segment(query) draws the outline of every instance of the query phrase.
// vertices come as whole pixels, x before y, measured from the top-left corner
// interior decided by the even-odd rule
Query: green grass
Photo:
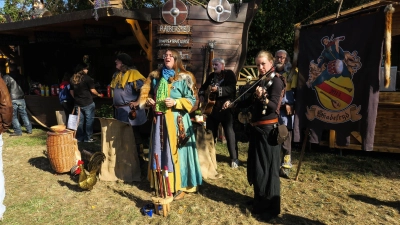
[[[239,155],[240,165],[238,169],[231,169],[229,155],[225,145],[218,143],[216,147],[218,167],[217,171],[224,176],[220,179],[205,180],[198,193],[188,195],[181,201],[172,202],[171,211],[166,218],[155,214],[152,218],[140,215],[140,208],[151,202],[152,195],[147,180],[131,183],[99,181],[92,191],[82,191],[77,186],[77,177],[72,177],[68,174],[55,174],[45,154],[46,148],[46,131],[36,128],[30,136],[25,134],[21,137],[8,137],[7,133],[3,134],[4,143],[3,152],[4,169],[6,181],[6,195],[5,204],[7,208],[2,224],[165,224],[264,224],[258,217],[251,214],[251,208],[245,203],[253,197],[253,187],[247,183],[246,172],[247,144],[239,143]],[[344,156],[340,156],[337,152],[325,149],[306,151],[298,181],[291,179],[281,179],[282,213],[273,223],[278,224],[400,224],[400,156],[392,154],[369,154],[361,152],[344,152]],[[95,143],[83,143],[78,146],[82,149],[97,151],[101,149],[100,140]],[[295,176],[299,156],[299,152],[292,152],[293,166],[291,177]]]

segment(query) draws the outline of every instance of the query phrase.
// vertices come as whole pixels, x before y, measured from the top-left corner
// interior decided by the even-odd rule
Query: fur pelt
[[[160,72],[159,70],[155,70],[150,73],[141,89],[139,101],[139,107],[144,109],[147,98],[151,97],[150,92],[153,78],[154,79],[159,79],[160,77]],[[189,72],[184,72],[186,73],[180,73],[169,79],[169,81],[173,83],[174,82],[178,81],[185,80],[187,85],[193,92],[194,96],[197,96],[197,91],[196,80],[193,74]]]
[[[385,32],[385,69],[385,78],[384,83],[386,88],[388,88],[390,84],[390,77],[391,57],[391,39],[392,33],[391,35],[392,27],[392,16],[394,11],[395,11],[393,6],[391,5],[393,4],[390,4],[386,6],[385,11],[386,16],[385,21],[386,21]]]

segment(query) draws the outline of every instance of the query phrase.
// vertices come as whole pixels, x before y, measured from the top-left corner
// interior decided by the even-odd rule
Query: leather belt
[[[128,103],[124,105],[114,105],[115,108],[120,108],[125,106],[129,106],[129,103]]]
[[[266,120],[264,120],[251,123],[249,123],[253,126],[256,126],[265,125],[278,123],[278,118],[274,118],[276,119]]]

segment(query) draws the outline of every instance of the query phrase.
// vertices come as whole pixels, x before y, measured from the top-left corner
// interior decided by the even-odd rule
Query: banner
[[[337,145],[349,145],[348,137],[352,131],[359,131],[363,138],[363,150],[373,150],[373,141],[379,94],[379,74],[381,62],[385,22],[383,8],[365,15],[356,15],[341,22],[304,28],[300,30],[298,66],[299,74],[296,102],[295,136],[293,141],[300,141],[301,130],[307,127],[312,128],[313,134],[309,140],[313,143],[319,143],[323,130],[335,130],[337,134]]]

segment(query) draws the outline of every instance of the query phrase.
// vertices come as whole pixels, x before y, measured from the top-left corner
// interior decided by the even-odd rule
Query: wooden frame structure
[[[120,5],[100,8],[69,13],[16,22],[0,24],[0,50],[8,57],[21,65],[21,73],[34,79],[44,73],[35,65],[42,64],[46,66],[53,63],[53,68],[46,72],[48,77],[42,77],[46,85],[58,84],[65,68],[58,68],[67,63],[76,65],[77,60],[68,58],[88,52],[101,60],[96,62],[99,67],[94,73],[95,79],[100,77],[108,83],[115,69],[114,60],[114,54],[119,51],[123,51],[131,55],[135,64],[140,72],[145,75],[162,64],[162,51],[169,47],[177,49],[183,56],[184,62],[196,77],[198,88],[202,84],[204,76],[209,72],[207,62],[210,41],[215,43],[215,57],[225,58],[227,69],[232,69],[237,75],[245,63],[247,50],[248,32],[251,22],[262,0],[253,0],[247,3],[238,3],[230,4],[232,11],[228,18],[222,22],[213,21],[208,14],[207,6],[203,4],[194,5],[187,2],[188,12],[188,17],[183,23],[176,26],[170,26],[162,17],[161,8],[147,8],[130,10],[122,9]],[[27,95],[27,107],[42,124],[49,126],[56,124],[56,118],[53,112],[61,109],[55,96],[45,97]],[[106,102],[111,102],[111,99],[95,99],[97,109]],[[10,45],[20,46],[17,53],[9,49]],[[189,32],[170,32],[179,29],[191,28]],[[123,1],[111,1],[119,3]]]

